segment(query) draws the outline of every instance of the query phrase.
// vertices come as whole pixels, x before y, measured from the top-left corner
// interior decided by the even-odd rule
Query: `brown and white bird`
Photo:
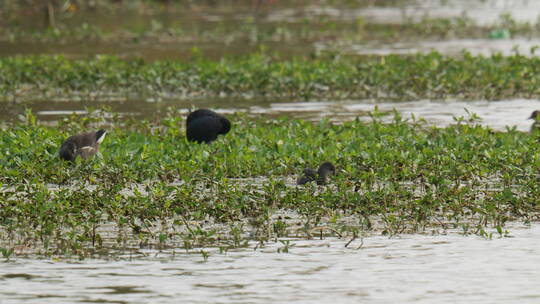
[[[97,153],[99,146],[103,141],[106,134],[106,130],[101,129],[95,132],[82,133],[71,136],[64,141],[61,146],[59,152],[59,157],[67,161],[74,161],[78,155],[79,156],[84,159],[85,159]]]
[[[304,175],[300,177],[297,181],[297,185],[302,185],[312,181],[316,181],[318,185],[322,185],[328,183],[330,177],[336,173],[336,169],[334,165],[330,162],[323,162],[319,167],[317,171],[313,169],[309,168],[304,169]]]

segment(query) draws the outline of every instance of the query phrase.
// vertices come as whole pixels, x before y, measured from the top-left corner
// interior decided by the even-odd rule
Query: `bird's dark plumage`
[[[335,174],[336,170],[335,166],[330,162],[323,162],[319,167],[317,171],[313,170],[314,169],[308,168],[304,169],[304,175],[300,177],[297,181],[297,185],[302,185],[312,181],[316,181],[318,185],[326,184],[329,180],[330,176]]]
[[[310,168],[306,168],[305,170],[304,168],[303,176],[300,177],[297,182],[298,185],[302,185],[307,183],[308,182],[317,180],[317,171],[314,171],[316,170]]]
[[[529,119],[533,119],[534,121],[530,129],[531,132],[535,132],[540,131],[540,110],[534,110],[529,118]]]
[[[199,143],[209,143],[212,141],[216,140],[219,134],[225,134],[229,132],[231,127],[231,124],[229,120],[223,116],[213,111],[206,109],[199,109],[189,114],[186,121],[186,136],[189,141],[195,141]]]
[[[78,155],[79,156],[85,159],[97,153],[100,144],[105,137],[106,131],[102,129],[95,132],[81,133],[72,136],[66,139],[62,144],[59,151],[59,158],[69,161],[74,161]]]

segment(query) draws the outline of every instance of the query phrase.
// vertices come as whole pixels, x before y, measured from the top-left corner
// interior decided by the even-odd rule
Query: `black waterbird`
[[[186,136],[189,141],[194,141],[200,143],[209,143],[217,139],[218,134],[225,134],[229,132],[231,127],[231,124],[229,120],[223,116],[213,111],[206,109],[198,109],[188,115],[186,123]]]
[[[336,173],[336,169],[334,165],[330,162],[323,162],[319,167],[317,171],[313,169],[309,168],[304,169],[304,175],[300,177],[297,181],[297,185],[302,185],[312,181],[316,181],[318,185],[322,185],[328,183],[330,177]]]
[[[533,132],[540,131],[540,110],[534,110],[529,118],[529,119],[533,119],[534,121],[532,125],[531,124],[530,132]]]
[[[69,161],[74,161],[78,155],[79,156],[84,159],[85,159],[97,153],[99,146],[104,139],[106,134],[106,130],[100,129],[99,131],[93,132],[82,133],[71,136],[64,141],[61,146],[59,152],[59,158]]]

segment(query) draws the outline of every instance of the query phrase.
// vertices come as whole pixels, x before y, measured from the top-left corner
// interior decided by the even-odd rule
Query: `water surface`
[[[540,224],[527,226],[515,224],[509,237],[488,240],[475,236],[464,236],[454,233],[443,235],[404,235],[397,237],[371,236],[355,240],[346,248],[347,239],[293,240],[289,253],[278,253],[284,246],[280,241],[255,250],[252,243],[250,248],[231,251],[224,254],[208,249],[210,255],[206,263],[200,254],[167,251],[137,250],[131,254],[103,260],[28,259],[17,258],[0,266],[0,303],[176,303],[330,303],[398,303],[441,303],[540,303],[540,295],[537,280],[540,274]]]
[[[426,18],[455,18],[466,17],[474,20],[476,24],[483,25],[490,25],[496,23],[500,20],[501,15],[509,15],[515,20],[521,22],[536,22],[539,16],[540,2],[527,0],[481,0],[477,1],[463,0],[438,0],[426,1],[418,0],[416,1],[406,1],[403,5],[385,6],[387,7],[375,6],[348,11],[348,15],[353,16],[362,16],[371,22],[386,23],[401,23],[413,21],[419,22]]]
[[[508,54],[516,45],[521,53],[529,53],[530,47],[538,45],[538,39],[505,39],[498,41],[483,39],[467,39],[444,41],[408,37],[399,34],[400,28],[394,25],[413,24],[424,22],[426,18],[437,19],[468,18],[481,27],[504,23],[500,16],[510,16],[511,20],[519,23],[528,22],[534,26],[540,15],[540,2],[527,0],[443,0],[421,1],[406,0],[402,1],[362,1],[352,6],[344,2],[334,1],[330,4],[316,3],[312,5],[283,1],[275,1],[255,9],[254,2],[246,1],[233,4],[198,5],[187,6],[160,13],[114,12],[103,11],[64,16],[62,22],[67,28],[79,29],[80,33],[61,33],[56,37],[44,36],[41,40],[34,38],[18,41],[7,32],[0,38],[0,56],[39,54],[62,54],[71,58],[84,58],[94,54],[108,54],[123,57],[141,57],[149,60],[170,59],[191,60],[193,47],[197,47],[205,57],[215,59],[247,55],[259,50],[261,44],[265,45],[270,53],[279,52],[283,58],[306,55],[323,50],[344,51],[348,54],[373,54],[408,53],[434,49],[451,55],[463,49],[471,49],[473,53],[490,54],[494,51]],[[395,38],[388,42],[387,34],[373,40],[357,39],[352,44],[344,34],[363,36],[360,24],[388,24],[388,34]],[[1,23],[5,27],[16,33],[20,31],[31,33],[42,31],[43,18],[29,18],[25,14],[22,21]],[[395,43],[396,39],[406,41],[402,43]]]
[[[86,107],[92,107],[109,106],[113,112],[148,119],[159,119],[171,111],[176,112],[180,116],[186,116],[191,109],[200,108],[211,108],[226,115],[238,112],[244,112],[254,117],[262,117],[271,118],[284,116],[315,121],[326,119],[338,123],[358,118],[367,121],[371,119],[368,113],[376,110],[390,114],[382,119],[389,121],[393,118],[392,111],[396,111],[409,120],[413,116],[417,119],[425,119],[429,124],[442,127],[455,123],[455,117],[468,117],[474,113],[480,118],[479,123],[497,130],[505,131],[507,127],[515,127],[521,131],[528,131],[532,123],[528,118],[534,110],[540,109],[540,100],[530,99],[522,99],[495,101],[436,101],[422,100],[406,102],[375,102],[367,100],[353,100],[336,102],[328,101],[320,101],[302,102],[298,101],[288,102],[277,100],[249,100],[227,99],[183,100],[167,100],[163,101],[145,100],[128,100],[123,99],[112,102],[78,101],[46,102],[38,102],[24,105],[33,110],[41,121],[54,122],[73,113],[84,115]],[[24,106],[17,104],[7,104],[5,111],[0,114],[0,118],[13,123],[17,122],[18,116],[24,113]]]
[[[476,55],[490,56],[494,54],[500,54],[506,56],[518,54],[526,56],[537,56],[539,52],[536,50],[540,45],[540,39],[522,39],[506,39],[502,40],[486,39],[465,39],[434,41],[429,41],[425,40],[419,41],[399,42],[387,44],[374,43],[370,44],[362,43],[346,43],[336,47],[335,43],[329,43],[321,42],[314,45],[317,52],[330,51],[339,52],[352,55],[379,55],[384,56],[394,54],[398,54],[409,55],[421,53],[437,52],[449,55],[459,55],[465,52]]]

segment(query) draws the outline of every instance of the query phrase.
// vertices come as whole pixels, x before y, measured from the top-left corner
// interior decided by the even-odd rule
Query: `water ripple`
[[[207,261],[197,254],[175,254],[170,256],[150,254],[136,259],[96,260],[73,261],[69,260],[19,259],[4,263],[0,269],[0,279],[3,283],[0,289],[0,303],[124,303],[176,303],[180,301],[192,303],[323,303],[327,302],[354,303],[362,302],[381,303],[420,303],[538,303],[540,296],[536,281],[540,274],[540,224],[525,226],[516,224],[512,229],[513,236],[488,240],[475,236],[466,236],[450,233],[446,235],[404,235],[397,237],[373,236],[364,238],[362,248],[356,249],[360,241],[345,248],[346,240],[331,238],[320,240],[291,240],[290,253],[277,253],[284,245],[280,242],[267,244],[263,249],[252,250],[257,243],[250,244],[251,248],[239,249],[222,254],[216,249],[207,249],[210,255]]]

